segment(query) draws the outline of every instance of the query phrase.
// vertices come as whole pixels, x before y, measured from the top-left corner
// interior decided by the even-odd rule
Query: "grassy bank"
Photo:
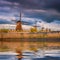
[[[42,33],[44,32],[40,33],[35,33],[23,32],[9,32],[7,33],[0,33],[0,38],[60,38],[60,33],[49,33],[51,32],[47,33]]]

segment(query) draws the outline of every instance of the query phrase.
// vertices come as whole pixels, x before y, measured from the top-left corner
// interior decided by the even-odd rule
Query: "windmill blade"
[[[39,26],[34,26],[36,27],[41,27]],[[31,25],[33,26],[35,25]]]
[[[24,25],[33,25],[33,23],[24,21],[22,21],[20,22]],[[11,20],[16,23],[16,22],[20,20]]]

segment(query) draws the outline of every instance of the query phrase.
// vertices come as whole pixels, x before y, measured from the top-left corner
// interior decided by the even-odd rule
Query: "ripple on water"
[[[48,55],[48,54],[43,58],[22,58],[22,60],[60,60],[60,55],[56,53],[56,54],[57,55],[53,54]],[[18,60],[16,56],[14,55],[0,55],[0,60]]]

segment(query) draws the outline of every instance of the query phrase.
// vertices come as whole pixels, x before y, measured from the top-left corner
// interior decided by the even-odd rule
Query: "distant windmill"
[[[36,20],[35,23],[33,27],[35,27],[37,30],[37,27],[41,27],[37,25],[38,20],[37,22]],[[39,22],[40,22],[41,21],[39,21]]]
[[[37,28],[37,21],[35,21],[35,25],[34,26],[36,30]]]

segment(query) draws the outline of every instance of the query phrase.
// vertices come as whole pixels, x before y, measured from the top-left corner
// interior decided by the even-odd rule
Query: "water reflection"
[[[18,47],[18,46],[23,49],[38,48],[43,48],[41,47],[48,49],[60,49],[60,41],[59,43],[60,40],[56,39],[51,38],[53,39],[48,38],[50,39],[42,39],[44,38],[36,39],[37,38],[30,39],[32,38],[29,39],[25,38],[27,39],[20,38],[22,39],[12,39],[14,38],[9,39],[5,38],[7,39],[3,39],[3,41],[0,41],[0,46],[2,46],[2,45],[7,47],[5,48],[13,49]]]
[[[43,39],[7,39],[8,41],[5,41],[3,42],[4,44],[3,44],[4,46],[6,45],[7,47],[4,48],[11,48],[11,49],[17,48],[17,46],[18,46],[24,50],[26,49],[35,50],[37,49],[40,48],[40,49],[48,49],[49,50],[49,49],[60,49],[60,42],[50,42],[50,41],[54,41],[49,39],[46,40],[46,39],[43,40]],[[37,56],[33,57],[33,56],[27,56],[25,55],[25,57],[22,58],[21,60],[60,60],[60,51],[57,50],[55,51],[53,50],[51,51],[52,50],[48,51],[48,54],[47,51],[45,52],[46,54],[43,53],[44,51],[40,50],[38,52],[36,52],[36,54]],[[15,55],[2,55],[0,54],[0,60],[20,60],[20,59],[17,58]],[[49,41],[47,42],[47,40],[49,40]],[[31,54],[29,53],[29,55]],[[1,42],[0,45],[1,45]],[[55,52],[53,53],[53,52]],[[59,52],[57,53],[57,52]],[[57,39],[56,40],[57,40]],[[18,40],[18,41],[17,41]],[[21,41],[20,41],[21,40]],[[54,40],[55,41],[55,40]]]
[[[22,58],[21,60],[60,60],[60,57],[53,57],[47,56],[44,58],[28,58],[30,59],[26,58]],[[8,56],[4,56],[6,57],[0,58],[0,60],[17,60],[19,59],[15,57],[17,56],[10,56],[12,57]],[[5,58],[8,57],[10,58]]]
[[[34,57],[34,55],[33,52],[28,52],[28,51],[25,51],[23,52],[23,56],[25,56],[25,57],[23,57],[22,59],[18,59],[16,55],[2,55],[0,54],[0,60],[60,60],[60,51],[59,50],[51,50],[51,51],[50,50],[45,52],[45,54],[43,54],[43,57],[41,57],[41,55],[43,52],[41,52],[41,49],[40,52],[38,51],[37,56],[40,55],[39,57],[36,57],[36,56]],[[53,53],[52,52],[53,52]],[[40,53],[40,54],[39,54]]]

